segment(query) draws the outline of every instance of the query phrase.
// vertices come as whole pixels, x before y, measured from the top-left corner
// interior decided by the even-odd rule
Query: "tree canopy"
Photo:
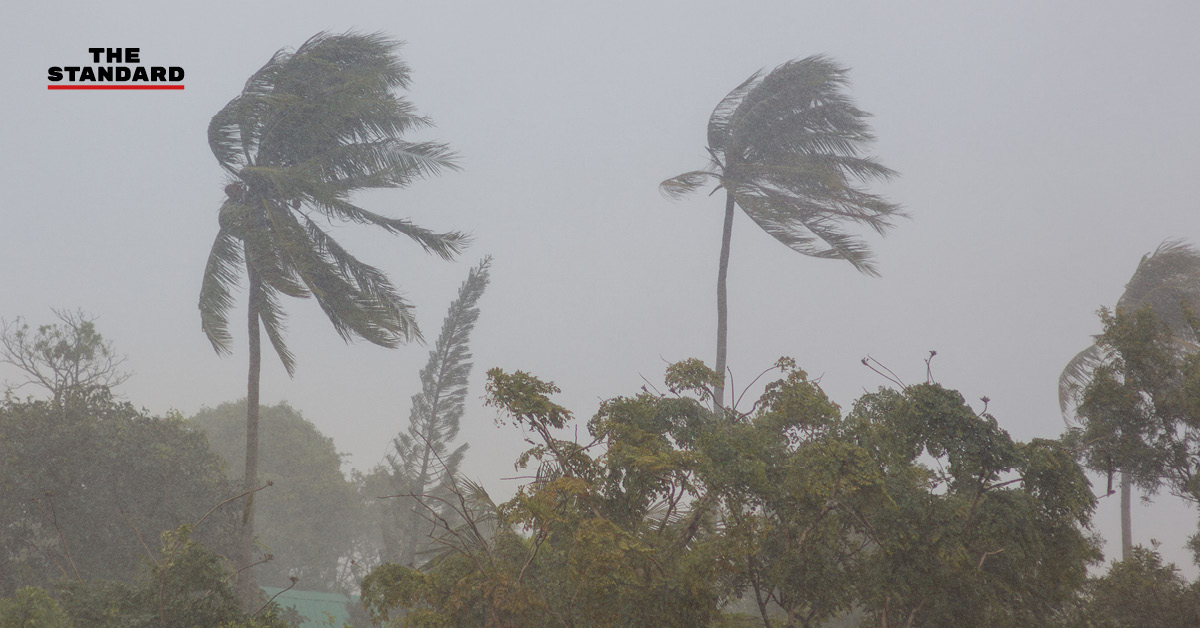
[[[572,414],[550,398],[558,388],[524,372],[489,371],[488,401],[539,440],[517,463],[534,466],[536,477],[505,504],[490,506],[468,485],[461,485],[455,504],[464,523],[441,528],[442,555],[423,569],[384,564],[363,581],[363,596],[375,617],[399,626],[708,626],[740,621],[738,611],[748,608],[766,627],[813,627],[857,612],[880,626],[1046,625],[1074,596],[1099,553],[1086,531],[1095,502],[1086,478],[1069,449],[1056,441],[1014,442],[990,415],[972,411],[958,393],[933,383],[865,395],[846,416],[791,359],[778,362],[781,378],[769,384],[750,412],[719,419],[705,405],[719,379],[694,359],[668,369],[669,396],[647,393],[606,401],[588,424],[589,443],[557,438]]]
[[[132,577],[162,531],[195,521],[236,492],[225,478],[221,459],[209,449],[204,436],[188,429],[180,416],[156,417],[103,394],[92,394],[86,404],[57,405],[51,401],[22,401],[10,397],[0,402],[0,593],[9,594],[19,585],[43,584],[58,578],[84,579],[99,578],[122,580]],[[217,550],[229,551],[230,513],[218,512],[197,531],[199,538]]]
[[[260,479],[272,485],[257,493],[258,544],[273,558],[259,568],[259,578],[262,585],[288,587],[295,576],[304,590],[337,591],[342,585],[342,560],[350,555],[363,515],[354,485],[342,471],[342,457],[331,440],[287,403],[261,407],[261,427],[263,438],[260,463]],[[242,475],[245,400],[203,409],[188,420],[189,425],[206,435],[212,449],[224,459],[232,478]]]

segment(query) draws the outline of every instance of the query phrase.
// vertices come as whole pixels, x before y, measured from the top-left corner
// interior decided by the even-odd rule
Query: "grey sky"
[[[493,366],[530,371],[563,387],[562,402],[586,420],[601,398],[636,392],[643,376],[657,383],[666,362],[693,356],[712,361],[721,200],[700,195],[675,203],[658,194],[658,181],[704,163],[705,124],[715,102],[755,70],[821,52],[851,67],[852,95],[874,116],[877,156],[903,176],[877,188],[912,213],[887,239],[872,238],[883,278],[864,277],[844,263],[807,259],[779,245],[742,216],[735,222],[730,284],[730,365],[738,388],[781,355],[793,355],[844,408],[861,392],[886,383],[858,362],[869,353],[912,383],[925,378],[924,356],[935,348],[934,375],[973,401],[986,394],[1001,425],[1020,439],[1061,433],[1054,383],[1064,363],[1098,331],[1095,309],[1115,301],[1140,257],[1170,236],[1200,240],[1196,195],[1200,59],[1200,5],[1188,2],[822,3],[591,3],[580,9],[565,3],[389,3],[202,2],[176,9],[165,3],[26,3],[3,10],[0,182],[6,208],[0,236],[0,316],[48,321],[51,307],[83,307],[137,371],[122,392],[157,413],[174,407],[185,413],[245,395],[245,331],[235,326],[240,352],[218,359],[201,333],[195,303],[225,181],[205,142],[208,120],[277,49],[297,45],[319,30],[379,30],[408,42],[402,53],[414,70],[411,100],[439,126],[423,136],[449,142],[462,153],[463,172],[362,198],[368,207],[438,229],[472,230],[477,242],[457,264],[430,258],[412,243],[351,227],[335,230],[360,257],[387,270],[415,304],[430,341],[468,268],[486,253],[496,258],[473,344],[476,366],[462,437],[473,443],[464,468],[503,494],[521,435],[493,426],[494,412],[481,406],[483,372]],[[273,358],[265,361],[263,400],[288,400],[335,440],[357,469],[376,463],[405,420],[427,349],[343,345],[314,303],[292,302],[289,340],[300,366],[292,381]],[[48,66],[87,63],[94,46],[141,46],[143,64],[183,66],[187,73],[184,92],[52,92],[45,89]],[[1135,541],[1159,538],[1174,561],[1189,562],[1181,546],[1197,518],[1187,507],[1164,504],[1135,510]],[[1106,538],[1117,538],[1116,498],[1102,500],[1097,520]]]

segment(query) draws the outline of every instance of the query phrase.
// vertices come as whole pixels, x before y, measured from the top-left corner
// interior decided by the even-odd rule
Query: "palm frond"
[[[674,507],[668,499],[660,498],[647,508],[645,515],[646,521],[654,527],[665,529],[676,527],[691,515],[690,509],[686,507]]]
[[[736,202],[750,218],[766,232],[784,245],[807,256],[847,261],[864,274],[878,276],[869,246],[858,237],[844,232],[839,228],[838,221],[853,217],[829,212],[823,207],[805,199],[757,186],[737,186],[729,188]]]
[[[298,165],[315,180],[340,192],[379,187],[403,187],[420,178],[439,175],[446,170],[458,170],[455,152],[445,144],[433,142],[408,143],[393,137],[336,145]]]
[[[711,178],[717,177],[716,173],[703,170],[697,170],[681,174],[661,182],[659,186],[662,193],[672,199],[679,199],[703,185]]]
[[[753,90],[762,74],[761,70],[754,73],[742,83],[731,91],[718,103],[710,117],[707,131],[708,147],[715,151],[724,151],[729,139],[729,129],[733,115],[749,92]]]
[[[428,253],[433,253],[444,259],[450,260],[463,251],[472,240],[468,234],[456,231],[441,233],[420,227],[405,219],[386,217],[359,207],[347,200],[347,191],[342,185],[322,180],[321,174],[305,167],[272,167],[262,165],[243,168],[240,173],[242,179],[259,188],[271,190],[274,197],[309,206],[330,218],[379,227],[393,234],[404,235],[414,240]],[[373,187],[388,187],[387,177],[381,177]]]
[[[1200,313],[1200,251],[1180,240],[1166,240],[1155,251],[1143,257],[1125,289],[1117,305],[1119,309],[1133,310],[1149,306],[1157,317],[1170,328],[1172,333],[1181,343],[1196,344],[1196,339],[1188,319],[1189,313]]]
[[[286,330],[286,317],[279,302],[278,293],[273,287],[265,282],[257,282],[256,286],[252,286],[250,298],[254,300],[262,327],[288,375],[293,377],[295,370],[295,360],[294,356],[284,341],[284,334]]]
[[[210,147],[219,164],[229,172],[236,174],[238,168],[253,164],[252,155],[257,152],[258,138],[265,120],[270,118],[270,105],[276,79],[290,55],[281,50],[275,53],[270,60],[248,79],[241,93],[217,113],[210,122],[208,133]]]
[[[1100,346],[1093,344],[1076,354],[1067,364],[1060,375],[1058,383],[1058,395],[1060,407],[1064,422],[1070,425],[1069,410],[1087,384],[1091,381],[1092,375],[1097,367],[1107,362],[1108,355]]]
[[[215,350],[220,354],[229,354],[232,338],[228,330],[228,311],[232,308],[233,300],[232,291],[240,279],[243,260],[239,241],[229,229],[221,228],[213,241],[202,282],[199,301],[202,329]]]
[[[773,70],[747,95],[731,115],[729,148],[736,150],[752,149],[756,146],[771,146],[782,130],[792,131],[790,137],[809,138],[808,132],[834,129],[857,140],[844,146],[838,152],[857,151],[856,145],[873,139],[862,120],[867,115],[854,107],[851,101],[840,92],[847,85],[846,70],[821,54],[802,59],[786,62]]]
[[[304,245],[303,237],[277,217],[287,214],[273,203],[264,199],[251,218],[256,226],[246,230],[242,238],[246,248],[246,264],[254,268],[257,280],[269,286],[271,290],[295,298],[307,298],[311,295],[298,276],[297,270],[285,253],[289,249]]]
[[[411,307],[395,290],[382,272],[359,261],[343,249],[321,229],[315,228],[308,233],[311,248],[297,247],[289,252],[301,279],[312,293],[340,336],[348,342],[358,337],[383,347],[392,347],[420,338],[420,331],[411,313]]]
[[[357,299],[364,301],[366,306],[361,310],[366,317],[358,324],[352,324],[350,328],[359,336],[381,346],[389,346],[421,338],[419,327],[411,312],[411,307],[399,293],[384,272],[360,261],[347,251],[314,222],[305,217],[305,224],[313,250],[322,258],[323,266],[328,269],[333,269],[335,274]],[[362,328],[363,323],[369,330],[381,332],[382,336],[363,333]]]
[[[293,212],[268,203],[264,206],[269,217],[270,231],[257,230],[252,234],[257,237],[267,232],[271,237],[270,252],[255,256],[261,267],[270,270],[263,282],[272,282],[294,277],[303,291],[303,296],[312,295],[343,339],[348,342],[359,337],[381,346],[392,347],[420,336],[410,312],[411,307],[401,298],[382,271],[361,262],[347,252],[306,216],[302,225]],[[278,262],[280,268],[275,268],[268,262]]]
[[[241,116],[237,115],[242,97],[238,97],[228,104],[211,119],[208,131],[208,141],[211,149],[219,164],[230,173],[237,174],[238,166],[243,163],[242,158],[244,154],[240,121]]]
[[[425,252],[435,254],[446,260],[452,260],[466,248],[472,240],[470,235],[458,231],[440,233],[418,226],[408,220],[386,217],[358,207],[352,204],[334,199],[319,199],[313,198],[314,205],[354,222],[380,227],[393,234],[406,236],[419,244]]]

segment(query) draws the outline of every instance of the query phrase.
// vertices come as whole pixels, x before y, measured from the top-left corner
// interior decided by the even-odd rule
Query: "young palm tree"
[[[820,55],[785,63],[768,74],[755,73],[720,101],[708,122],[709,167],[669,178],[659,186],[668,195],[676,199],[714,180],[727,194],[717,285],[718,330],[715,371],[724,378],[726,366],[727,322],[727,277],[731,235],[735,206],[785,246],[808,256],[846,260],[864,274],[877,275],[868,246],[861,239],[843,229],[843,223],[861,223],[883,235],[893,224],[891,219],[902,214],[898,206],[864,189],[864,183],[892,178],[896,174],[863,152],[874,138],[865,120],[869,114],[856,108],[844,91],[847,69]],[[715,404],[723,404],[723,386],[716,391]]]
[[[296,363],[284,340],[284,318],[279,296],[315,299],[343,339],[361,338],[389,348],[421,337],[410,307],[382,271],[358,260],[332,238],[326,226],[335,220],[370,225],[412,238],[427,251],[451,260],[468,241],[462,232],[436,233],[403,220],[375,214],[350,202],[351,193],[364,189],[402,187],[416,179],[454,167],[453,154],[445,144],[402,140],[404,133],[431,125],[428,119],[416,115],[410,102],[392,92],[409,85],[409,69],[395,54],[400,43],[379,35],[318,33],[293,52],[279,51],[247,81],[243,91],[214,116],[209,127],[209,145],[230,179],[219,215],[219,228],[204,273],[199,302],[203,330],[218,353],[228,353],[232,342],[227,319],[233,303],[232,293],[245,269],[248,289],[249,368],[247,390],[247,432],[245,488],[249,492],[257,486],[260,330],[264,331],[290,376]],[[237,560],[239,569],[251,565],[254,503],[252,491],[246,499]],[[252,575],[238,578],[239,595],[245,603],[256,595]]]
[[[1181,351],[1195,351],[1200,349],[1189,320],[1191,313],[1200,312],[1200,251],[1180,241],[1170,240],[1163,242],[1154,252],[1144,255],[1117,303],[1117,310],[1130,312],[1149,307],[1158,319],[1170,329],[1173,341]],[[1059,377],[1059,394],[1060,408],[1066,421],[1069,416],[1072,403],[1089,382],[1095,369],[1112,358],[1098,344],[1092,344],[1069,361]],[[1131,516],[1132,481],[1123,471],[1120,475],[1122,548],[1122,559],[1130,558],[1132,549]]]

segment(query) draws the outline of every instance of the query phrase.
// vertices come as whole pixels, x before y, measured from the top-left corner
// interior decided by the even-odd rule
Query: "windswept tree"
[[[930,383],[863,396],[847,417],[791,359],[777,362],[782,377],[768,384],[751,412],[718,420],[707,406],[716,375],[696,359],[667,367],[668,395],[646,393],[607,400],[587,423],[583,440],[554,438],[572,419],[572,412],[552,400],[559,388],[526,372],[488,371],[487,401],[529,436],[534,446],[517,459],[537,474],[506,503],[488,508],[465,489],[454,499],[462,526],[436,520],[444,550],[420,567],[382,564],[362,581],[362,601],[380,625],[509,628],[762,626],[766,628],[815,628],[819,626],[1047,626],[1059,607],[1073,600],[1098,554],[1087,531],[1095,501],[1083,470],[1059,441],[1015,442],[988,413],[976,413],[958,392]],[[753,618],[737,614],[739,598],[756,606]]]
[[[1200,251],[1182,241],[1166,240],[1154,251],[1143,256],[1116,305],[1117,312],[1130,314],[1148,307],[1155,318],[1169,330],[1170,344],[1179,352],[1192,353],[1200,349],[1191,319],[1192,314],[1200,313]],[[1072,407],[1093,379],[1096,370],[1111,365],[1118,356],[1114,346],[1096,341],[1072,358],[1061,373],[1059,380],[1059,394],[1060,408],[1066,421],[1073,415]],[[1132,542],[1131,519],[1132,480],[1128,474],[1117,468],[1120,473],[1122,548],[1122,558],[1131,558]]]
[[[429,545],[428,538],[433,526],[427,524],[426,506],[437,509],[444,517],[453,518],[445,503],[453,496],[460,463],[468,445],[464,443],[450,449],[459,431],[472,366],[469,339],[479,315],[478,302],[489,282],[490,257],[485,257],[469,274],[449,308],[439,336],[426,365],[420,372],[421,391],[413,396],[408,428],[393,440],[394,452],[388,456],[387,477],[390,491],[401,496],[389,502],[388,517],[383,527],[384,560],[412,566],[417,560],[421,550]]]
[[[845,223],[862,224],[883,235],[893,224],[893,218],[902,214],[899,207],[866,190],[867,182],[892,178],[896,173],[864,153],[874,137],[865,119],[871,115],[857,108],[845,93],[848,69],[821,55],[786,62],[768,74],[755,73],[719,102],[708,123],[709,166],[662,181],[660,189],[675,199],[710,183],[726,190],[724,223],[717,281],[717,344],[715,370],[724,379],[727,349],[727,278],[733,220],[736,206],[767,233],[791,249],[808,256],[845,260],[866,275],[878,275],[866,242],[844,228]],[[717,405],[723,404],[723,384],[714,392]]]
[[[358,190],[403,187],[415,180],[454,167],[453,152],[445,144],[403,140],[406,133],[430,126],[430,120],[416,114],[410,102],[393,92],[409,85],[409,68],[395,54],[400,43],[380,35],[319,33],[292,52],[280,50],[248,80],[242,92],[213,117],[208,132],[210,148],[229,177],[219,215],[219,228],[204,273],[199,302],[203,330],[218,353],[229,353],[232,342],[227,319],[234,304],[233,291],[245,273],[248,290],[247,318],[249,345],[245,487],[252,490],[257,482],[260,331],[264,331],[287,372],[292,375],[296,363],[285,343],[281,296],[315,299],[343,340],[361,338],[387,348],[421,337],[410,307],[382,271],[357,259],[331,236],[326,225],[335,222],[365,224],[413,239],[426,251],[451,260],[468,241],[462,232],[436,233],[405,220],[377,214],[351,203],[351,195]],[[246,501],[236,563],[241,568],[252,563],[254,497],[252,492]],[[239,578],[238,592],[245,604],[257,593],[249,568]]]

